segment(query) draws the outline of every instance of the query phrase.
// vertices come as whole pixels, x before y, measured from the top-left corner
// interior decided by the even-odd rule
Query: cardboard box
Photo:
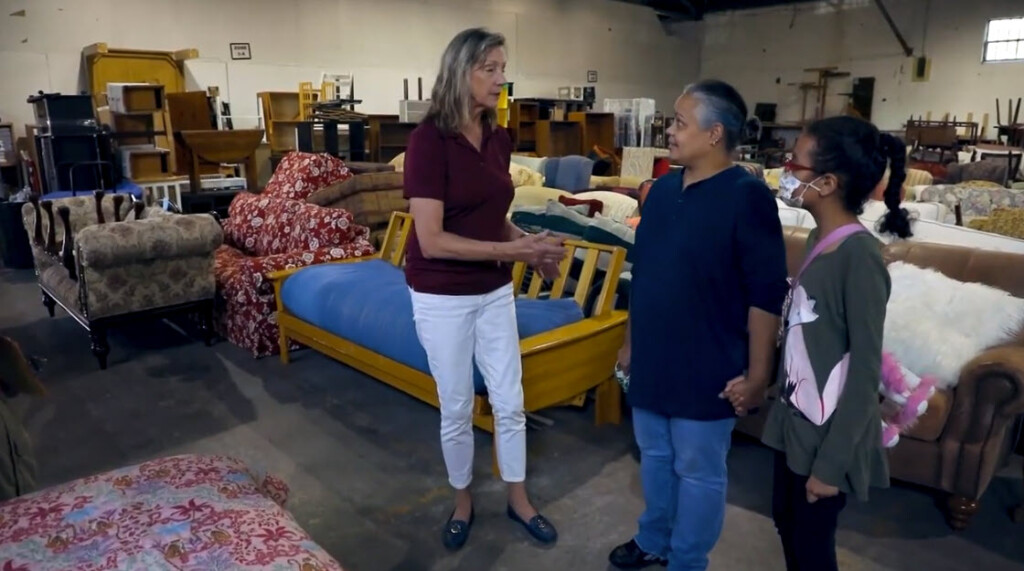
[[[108,83],[107,97],[110,110],[115,113],[152,113],[162,111],[164,107],[164,85],[138,83]]]

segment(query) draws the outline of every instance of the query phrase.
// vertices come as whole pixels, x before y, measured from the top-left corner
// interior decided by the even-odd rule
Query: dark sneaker
[[[617,547],[610,553],[609,558],[610,563],[614,566],[621,569],[642,569],[654,565],[667,566],[667,559],[643,551],[638,545],[634,539]]]
[[[444,546],[450,550],[457,550],[462,548],[468,540],[470,530],[475,518],[475,510],[471,510],[469,521],[454,520],[454,511],[446,523],[442,538]]]

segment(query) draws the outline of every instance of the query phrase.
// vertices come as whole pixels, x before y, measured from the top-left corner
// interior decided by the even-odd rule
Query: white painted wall
[[[759,101],[779,103],[779,121],[800,119],[801,95],[797,88],[785,85],[814,78],[802,69],[834,65],[857,76],[874,76],[876,80],[872,120],[884,129],[900,129],[907,118],[932,112],[935,119],[948,112],[963,119],[969,111],[980,124],[983,113],[990,113],[990,126],[995,124],[996,97],[1002,98],[1003,120],[1007,97],[1024,97],[1024,63],[981,64],[984,30],[989,19],[1024,15],[1024,0],[886,0],[885,4],[914,52],[933,58],[930,82],[912,83],[911,60],[905,57],[900,46],[872,0],[835,0],[827,2],[811,2],[791,7],[714,15],[705,20],[700,75],[713,76],[736,84],[752,108]],[[828,100],[827,114],[836,114],[848,100],[836,94]],[[833,94],[850,91],[850,80],[838,80],[829,91]]]
[[[365,101],[357,110],[369,113],[397,113],[403,78],[410,78],[410,96],[415,97],[416,76],[424,79],[424,97],[428,97],[443,49],[454,34],[467,27],[483,25],[507,35],[509,51],[508,75],[518,96],[555,96],[558,86],[586,84],[586,70],[598,70],[597,108],[603,98],[654,97],[662,109],[669,110],[676,95],[698,73],[700,41],[695,34],[667,36],[650,9],[606,0],[3,0],[0,26],[0,116],[21,125],[33,119],[26,97],[38,90],[72,93],[85,86],[80,49],[98,41],[116,48],[167,50],[198,48],[201,58],[187,63],[187,77],[193,89],[216,84],[232,103],[234,115],[257,115],[256,91],[297,89],[299,81],[318,81],[323,70],[355,74],[356,96]],[[252,61],[231,61],[228,50],[231,42],[251,43]],[[24,8],[25,17],[8,15]],[[248,126],[238,119],[235,127]]]

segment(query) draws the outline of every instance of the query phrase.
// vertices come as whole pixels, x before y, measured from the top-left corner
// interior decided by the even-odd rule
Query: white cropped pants
[[[440,438],[450,483],[455,489],[465,489],[471,484],[474,453],[473,417],[474,385],[473,381],[474,359],[484,378],[495,421],[497,456],[501,477],[506,482],[524,482],[526,465],[525,419],[522,383],[522,367],[512,284],[483,295],[457,296],[428,294],[411,291],[414,317],[418,338],[427,355],[431,373],[436,382],[440,406]]]

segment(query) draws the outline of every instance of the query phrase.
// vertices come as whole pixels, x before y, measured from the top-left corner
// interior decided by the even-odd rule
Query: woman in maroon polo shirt
[[[533,537],[547,544],[557,539],[556,529],[532,506],[525,488],[526,445],[521,363],[511,271],[513,261],[527,261],[546,277],[554,277],[565,252],[563,245],[543,234],[527,235],[506,219],[515,192],[509,172],[512,143],[507,131],[496,124],[495,110],[505,79],[504,37],[481,29],[468,29],[455,36],[444,53],[426,118],[411,135],[405,159],[404,185],[414,223],[407,250],[405,273],[411,293],[417,336],[425,350],[440,400],[442,449],[451,485],[456,489],[455,507],[445,526],[443,541],[452,550],[464,546],[473,521],[473,505],[470,491],[474,450],[472,426],[474,390],[473,371],[474,359],[483,376],[494,415],[498,463],[502,478],[508,485],[508,516],[524,526]]]

